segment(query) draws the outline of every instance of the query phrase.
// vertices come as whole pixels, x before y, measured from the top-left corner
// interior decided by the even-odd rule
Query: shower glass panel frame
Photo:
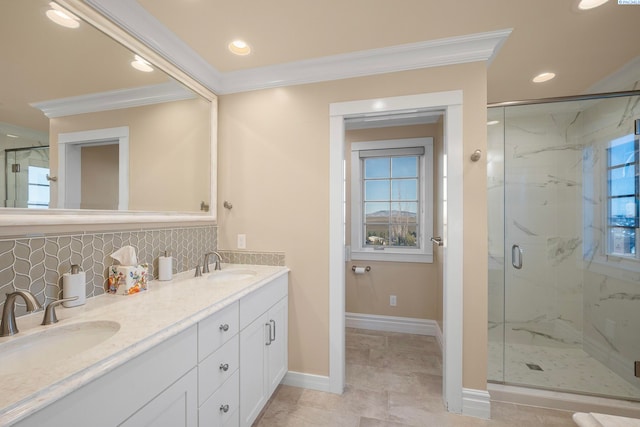
[[[640,135],[635,134],[636,120],[640,118],[640,91],[512,103],[488,107],[488,147],[487,156],[489,228],[489,355],[488,380],[496,383],[629,400],[640,401],[640,379],[633,376],[634,361],[640,360],[640,260],[635,249],[639,212],[638,151]],[[609,153],[623,140],[627,143],[624,159],[614,161]],[[612,250],[612,235],[616,235],[617,250]]]

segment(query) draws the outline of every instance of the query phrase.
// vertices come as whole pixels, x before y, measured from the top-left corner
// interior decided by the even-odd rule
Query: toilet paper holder
[[[364,266],[365,272],[367,272],[371,271],[371,267],[370,266],[366,266],[365,268]],[[352,271],[355,272],[357,267],[354,265],[352,267]]]

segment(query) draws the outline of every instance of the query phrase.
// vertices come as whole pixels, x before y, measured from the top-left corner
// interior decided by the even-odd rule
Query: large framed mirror
[[[43,219],[51,215],[68,218],[100,215],[124,219],[128,216],[151,215],[160,221],[164,215],[215,219],[216,98],[213,93],[188,76],[179,65],[171,63],[150,49],[79,0],[62,0],[55,3],[45,0],[5,0],[0,18],[0,63],[3,73],[0,84],[0,221],[11,215]],[[53,21],[66,13],[71,21],[71,28]]]

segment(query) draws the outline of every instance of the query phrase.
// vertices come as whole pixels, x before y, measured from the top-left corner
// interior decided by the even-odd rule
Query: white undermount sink
[[[214,271],[209,277],[208,275],[208,280],[218,282],[226,281],[227,282],[233,282],[247,279],[255,277],[257,273],[253,270],[247,269],[232,269],[230,270],[226,270]]]
[[[13,339],[0,344],[0,376],[15,373],[27,373],[35,367],[44,367],[54,362],[63,360],[98,345],[117,333],[120,328],[120,323],[112,321],[87,321],[78,323],[51,327],[39,332],[21,337],[17,336]]]

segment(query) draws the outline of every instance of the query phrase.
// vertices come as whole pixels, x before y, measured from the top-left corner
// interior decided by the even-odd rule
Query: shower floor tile
[[[504,382],[517,385],[546,388],[554,390],[575,392],[599,395],[624,399],[640,399],[640,390],[627,382],[581,349],[577,348],[565,348],[538,346],[523,344],[508,344],[505,350],[507,361],[504,368]],[[490,380],[503,381],[503,372],[501,364],[502,356],[502,346],[496,343],[489,342],[489,369],[488,376]],[[541,371],[529,368],[527,364],[540,366]]]

